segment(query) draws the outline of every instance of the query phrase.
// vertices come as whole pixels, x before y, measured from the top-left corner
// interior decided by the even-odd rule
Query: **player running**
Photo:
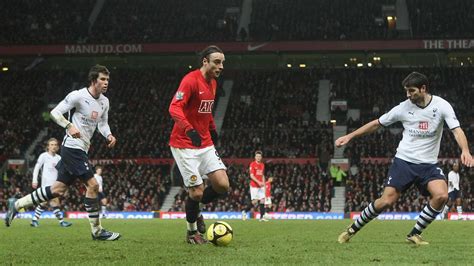
[[[460,125],[452,106],[445,100],[439,96],[431,95],[428,91],[428,80],[426,76],[417,72],[412,72],[402,82],[408,99],[392,109],[377,120],[370,122],[353,132],[337,139],[335,143],[337,147],[348,144],[352,139],[375,131],[382,126],[388,126],[398,121],[402,122],[404,128],[403,137],[399,144],[396,154],[386,180],[384,191],[381,197],[369,204],[351,226],[339,236],[338,241],[342,243],[348,242],[362,227],[375,218],[387,208],[395,203],[403,192],[415,184],[424,196],[431,196],[429,204],[424,207],[415,225],[407,237],[407,241],[419,245],[429,244],[421,238],[421,234],[443,209],[448,197],[448,191],[445,177],[441,169],[437,165],[438,157],[443,130],[444,121],[453,133],[458,144],[461,149],[461,162],[469,167],[473,164],[466,137]]]
[[[59,149],[58,140],[54,138],[50,138],[47,142],[46,152],[44,152],[39,156],[35,165],[33,173],[32,188],[37,190],[38,184],[38,177],[41,170],[41,187],[44,188],[52,185],[56,181],[58,176],[58,172],[55,167],[61,158],[57,153],[58,149]],[[59,221],[59,225],[63,227],[68,227],[72,225],[72,223],[63,220],[63,214],[60,209],[60,198],[54,198],[49,201],[49,205],[53,208],[53,212]],[[45,210],[47,206],[47,201],[38,205],[35,210],[35,214],[31,222],[31,227],[39,227],[39,220],[41,215]]]
[[[201,67],[184,76],[170,105],[169,112],[175,123],[172,130],[169,143],[172,153],[183,179],[184,185],[188,191],[188,197],[185,204],[187,227],[186,241],[191,244],[203,244],[208,242],[202,235],[206,230],[202,215],[200,215],[200,203],[206,204],[215,200],[218,196],[227,192],[229,188],[229,181],[225,167],[214,146],[218,137],[212,113],[217,87],[216,79],[222,73],[225,57],[221,49],[216,46],[208,46],[200,54]],[[203,179],[209,179],[211,185],[204,188]]]
[[[91,166],[88,161],[88,152],[91,139],[96,129],[107,139],[109,149],[116,145],[116,139],[112,134],[108,122],[109,100],[102,94],[107,91],[109,82],[109,71],[105,66],[97,65],[91,68],[88,74],[89,86],[69,93],[51,112],[51,116],[58,125],[66,129],[66,134],[63,141],[61,151],[61,159],[56,167],[58,171],[58,179],[50,186],[40,188],[25,196],[20,199],[9,201],[8,210],[5,219],[6,227],[10,226],[19,209],[37,205],[57,197],[63,196],[69,186],[78,178],[85,183],[87,188],[84,203],[89,219],[93,240],[118,240],[121,234],[108,231],[102,228],[99,215],[98,184]],[[69,112],[69,121],[62,114]],[[76,111],[71,115],[72,108]]]

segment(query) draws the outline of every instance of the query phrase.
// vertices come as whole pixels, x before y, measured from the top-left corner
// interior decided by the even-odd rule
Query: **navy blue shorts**
[[[395,157],[391,166],[388,173],[388,177],[384,184],[386,186],[397,188],[396,189],[401,192],[404,192],[414,184],[415,184],[423,196],[429,196],[430,194],[427,189],[427,185],[430,181],[438,179],[447,180],[441,168],[439,168],[437,164],[417,164],[411,163]]]
[[[75,180],[76,178],[80,178],[84,182],[94,177],[93,167],[89,164],[87,153],[82,150],[70,148],[62,146],[61,149],[61,159],[56,166],[56,168],[58,171],[58,178],[57,180],[67,185],[71,185]]]
[[[461,198],[461,194],[459,190],[455,189],[454,190],[448,193],[449,199],[454,200],[458,199],[456,198]]]

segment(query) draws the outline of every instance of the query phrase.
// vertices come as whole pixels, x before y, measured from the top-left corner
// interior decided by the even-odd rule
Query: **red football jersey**
[[[212,112],[217,85],[217,81],[213,79],[208,83],[198,68],[184,76],[178,89],[169,106],[169,113],[175,122],[171,133],[169,145],[176,148],[186,148],[199,149],[214,145],[213,144],[209,130],[215,130],[215,125]],[[191,140],[186,134],[187,130],[195,129],[199,134],[202,140],[201,147],[194,147]]]
[[[269,198],[270,196],[271,198],[271,182],[267,181],[265,183],[265,197]]]
[[[255,161],[253,161],[250,165],[250,173],[253,174],[256,179],[261,182],[263,181],[263,178],[265,166],[263,162],[258,163]],[[251,179],[250,184],[251,187],[261,188],[258,186],[258,184]]]

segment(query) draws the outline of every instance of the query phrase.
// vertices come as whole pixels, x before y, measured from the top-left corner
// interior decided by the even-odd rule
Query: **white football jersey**
[[[94,175],[94,176],[97,181],[99,185],[99,192],[103,192],[103,180],[102,176],[95,174]]]
[[[460,126],[455,113],[452,107],[447,101],[440,97],[433,95],[431,101],[426,107],[422,108],[413,103],[408,99],[393,108],[387,113],[383,115],[379,118],[379,123],[383,126],[388,126],[398,121],[402,122],[404,128],[403,137],[399,144],[395,157],[402,159],[406,161],[418,164],[423,163],[436,164],[439,152],[443,129],[444,121],[448,126],[452,130]]]
[[[68,134],[67,130],[62,144],[66,147],[78,149],[88,152],[90,145],[90,141],[96,128],[98,128],[99,132],[105,137],[111,134],[110,128],[108,124],[108,118],[109,102],[108,98],[101,94],[98,99],[94,98],[89,92],[87,88],[82,88],[84,89],[74,91],[68,94],[65,99],[60,102],[54,109],[58,111],[62,114],[69,112],[69,121],[71,121],[80,132],[81,136],[80,138],[74,138]],[[71,111],[75,108],[74,112]]]
[[[448,192],[452,192],[454,189],[459,190],[460,190],[459,185],[459,180],[460,178],[459,173],[453,172],[455,171],[450,171],[448,174],[448,184],[449,184],[448,188]]]
[[[58,175],[58,171],[55,167],[61,158],[58,154],[52,155],[47,152],[44,152],[39,156],[34,168],[33,175],[33,179],[32,183],[38,183],[38,176],[41,169],[41,187],[50,186],[57,180]]]

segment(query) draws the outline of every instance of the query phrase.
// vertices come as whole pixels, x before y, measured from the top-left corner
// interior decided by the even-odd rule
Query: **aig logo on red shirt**
[[[423,121],[419,122],[419,129],[423,130],[427,130],[428,128],[428,122],[426,121]]]
[[[201,102],[198,111],[200,113],[210,113],[212,112],[212,108],[214,103],[214,100],[201,100]]]

